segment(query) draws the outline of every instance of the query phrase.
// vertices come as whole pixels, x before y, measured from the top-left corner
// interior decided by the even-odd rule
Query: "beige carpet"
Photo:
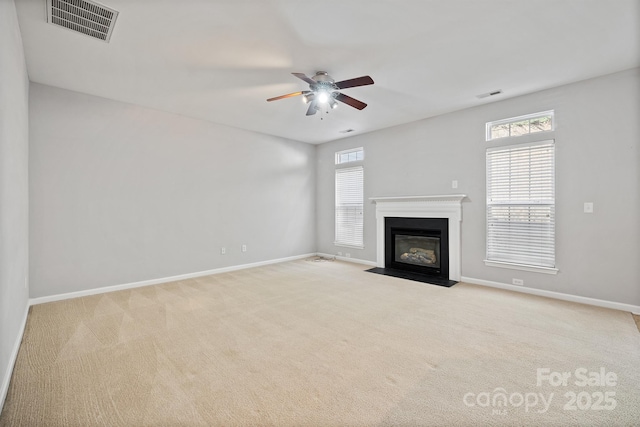
[[[640,418],[640,337],[631,314],[464,284],[449,289],[364,272],[362,266],[337,262],[300,261],[35,306],[31,310],[1,419],[0,426],[126,426],[273,425],[277,426],[478,425],[623,425],[638,425]],[[576,370],[613,372],[618,379],[604,386],[576,385]],[[572,374],[566,385],[537,384],[537,368]]]

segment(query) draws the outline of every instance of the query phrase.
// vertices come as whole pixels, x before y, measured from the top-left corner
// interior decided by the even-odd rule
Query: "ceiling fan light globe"
[[[328,102],[330,97],[328,93],[325,91],[319,91],[317,95],[317,99],[319,103],[326,103]]]

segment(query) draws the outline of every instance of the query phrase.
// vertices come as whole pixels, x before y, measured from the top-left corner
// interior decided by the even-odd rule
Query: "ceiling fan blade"
[[[292,73],[293,75],[306,82],[310,84],[315,84],[316,82],[310,78],[308,77],[303,73]]]
[[[267,99],[267,102],[269,102],[282,99],[287,98],[298,96],[303,94],[302,90],[301,92],[297,92],[284,95],[271,98]]]
[[[361,110],[368,106],[367,105],[367,104],[360,101],[354,98],[348,96],[341,93],[337,93],[337,95],[335,95],[335,99],[346,104],[351,106],[359,110]]]
[[[314,100],[310,102],[309,107],[306,113],[307,117],[308,116],[316,114],[317,110],[317,102]]]
[[[337,82],[336,81],[335,86],[339,89],[343,89],[353,87],[368,85],[374,84],[373,79],[369,76],[364,76],[356,78]]]

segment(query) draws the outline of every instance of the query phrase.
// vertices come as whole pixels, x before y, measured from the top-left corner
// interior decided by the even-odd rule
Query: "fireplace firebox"
[[[387,217],[385,221],[385,267],[416,272],[441,277],[448,279],[448,220],[441,218],[407,218]]]

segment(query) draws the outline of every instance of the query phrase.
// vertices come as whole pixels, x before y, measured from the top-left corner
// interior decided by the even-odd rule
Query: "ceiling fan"
[[[323,105],[327,105],[333,109],[337,107],[337,101],[342,102],[359,110],[365,109],[367,104],[337,91],[338,90],[355,87],[373,84],[374,82],[371,77],[365,76],[337,82],[325,71],[318,71],[311,79],[302,73],[291,73],[295,76],[309,84],[309,90],[296,92],[280,96],[267,99],[268,102],[302,95],[304,102],[309,104],[306,116],[314,115]]]

